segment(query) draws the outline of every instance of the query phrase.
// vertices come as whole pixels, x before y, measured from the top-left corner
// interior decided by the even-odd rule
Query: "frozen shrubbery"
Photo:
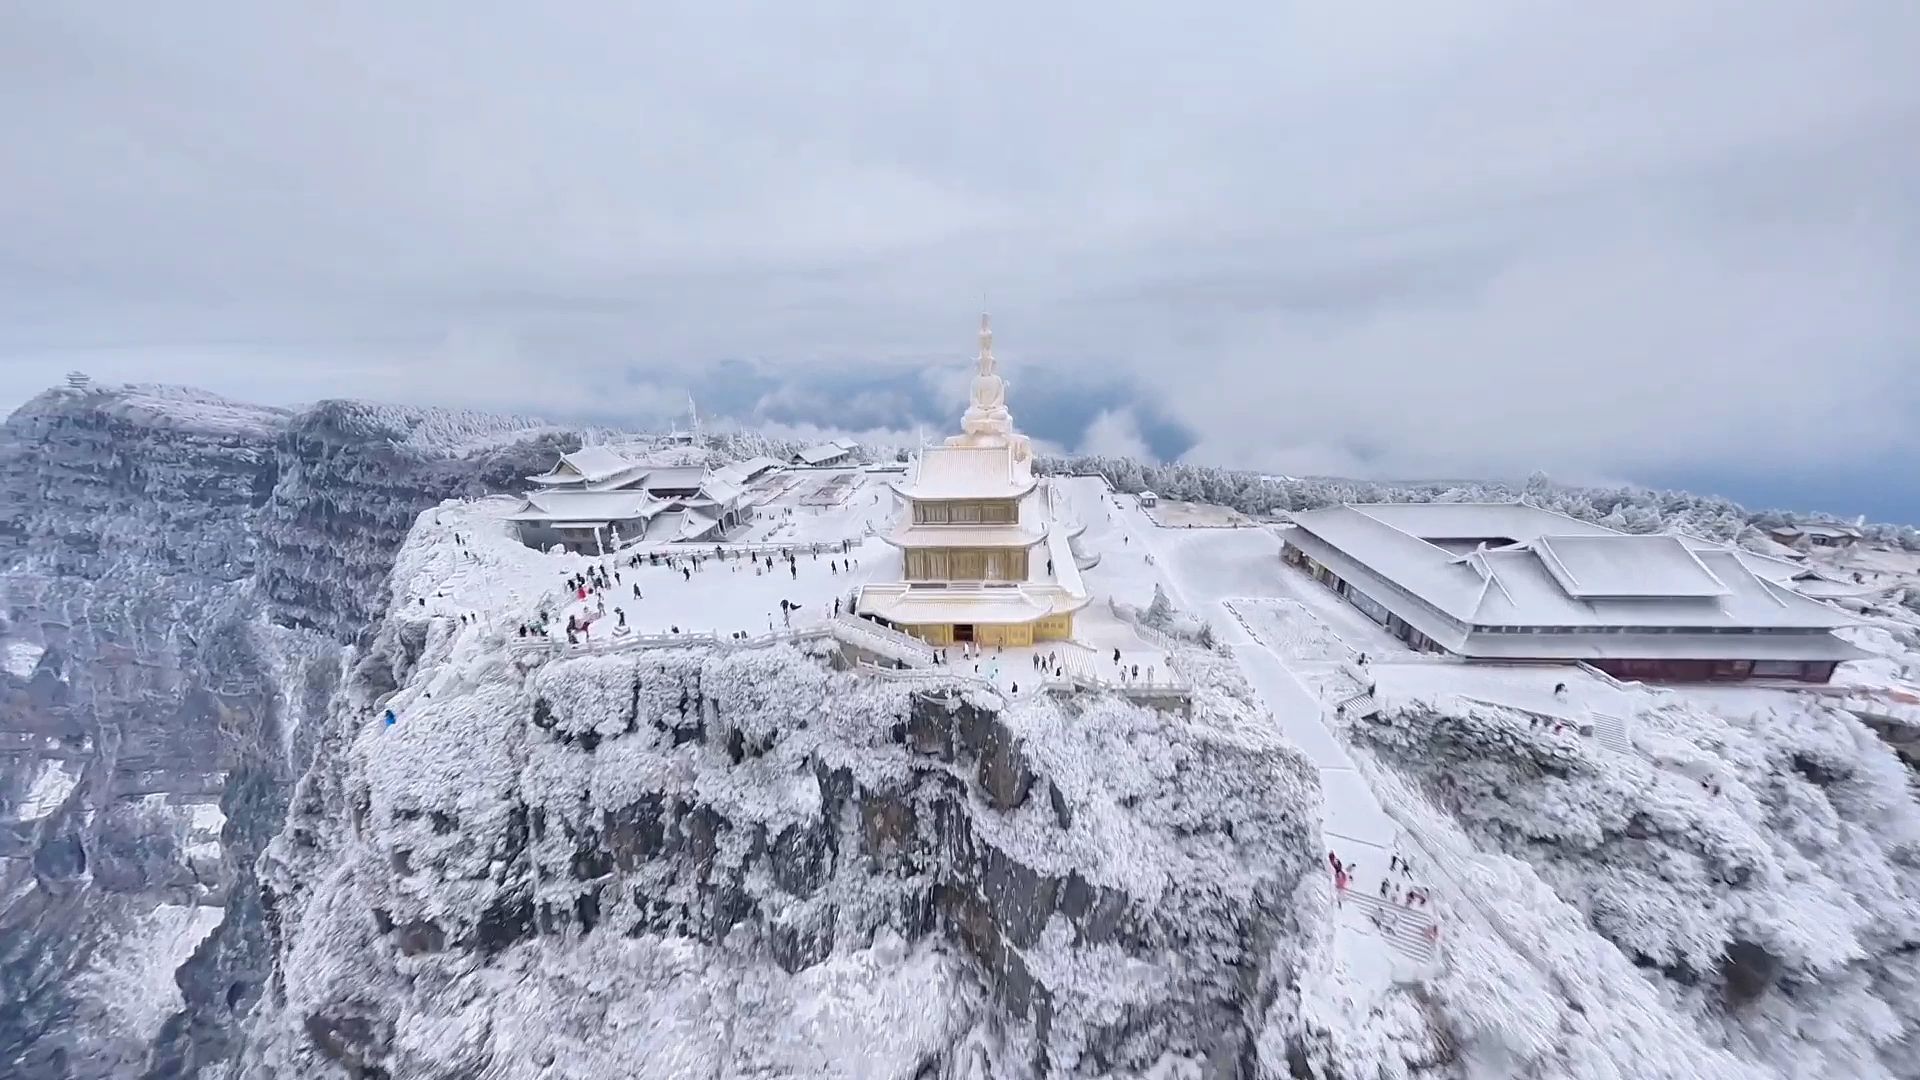
[[[1526,714],[1444,698],[1411,701],[1353,729],[1388,762],[1421,784],[1479,841],[1523,859],[1554,894],[1697,1021],[1703,1046],[1726,1046],[1762,1075],[1911,1076],[1910,1036],[1920,1025],[1920,1003],[1910,993],[1920,966],[1920,815],[1906,771],[1887,747],[1853,716],[1806,699],[1795,707],[1709,710],[1677,695],[1642,696],[1644,708],[1633,724],[1637,753],[1620,754],[1530,725]],[[1606,993],[1609,981],[1595,977],[1581,987]]]
[[[1493,481],[1403,483],[1333,478],[1295,478],[1184,463],[1150,464],[1124,458],[1081,456],[1038,460],[1042,472],[1103,475],[1118,491],[1152,490],[1164,498],[1219,504],[1253,515],[1273,515],[1345,503],[1507,501],[1524,498],[1535,505],[1630,533],[1677,531],[1766,550],[1769,545],[1761,530],[1792,522],[1818,519],[1777,510],[1751,511],[1723,497],[1632,487],[1591,488],[1557,484],[1538,472],[1519,485]],[[1866,539],[1920,551],[1920,529],[1900,524],[1869,524],[1862,529]]]

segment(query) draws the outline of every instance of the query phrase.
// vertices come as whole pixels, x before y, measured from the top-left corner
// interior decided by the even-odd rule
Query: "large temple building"
[[[1282,550],[1285,561],[1307,572],[1414,649],[1494,662],[1584,662],[1616,676],[1633,679],[1720,681],[1759,679],[1827,682],[1838,663],[1866,655],[1832,632],[1858,621],[1791,588],[1798,564],[1683,535],[1630,535],[1525,504],[1407,503],[1346,505],[1296,513]]]
[[[969,642],[993,645],[1029,645],[1036,641],[1065,639],[1072,635],[1074,614],[1089,601],[1068,542],[1071,531],[1052,514],[1051,492],[1033,474],[1030,441],[1015,431],[1006,402],[1006,383],[997,372],[988,317],[981,317],[977,369],[958,435],[921,450],[908,475],[892,487],[903,505],[897,526],[886,539],[900,551],[902,581],[864,585],[856,600],[856,612],[939,645]]]
[[[659,465],[633,460],[608,447],[590,446],[563,456],[549,472],[526,478],[534,486],[510,520],[516,523],[523,543],[543,550],[556,545],[582,553],[602,553],[640,539],[674,542],[713,541],[753,518],[755,508],[747,490],[752,481],[781,466],[769,458],[758,458],[714,470],[702,465]]]

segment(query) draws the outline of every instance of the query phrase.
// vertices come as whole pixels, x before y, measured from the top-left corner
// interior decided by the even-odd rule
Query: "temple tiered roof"
[[[919,500],[1006,499],[1021,497],[1034,489],[1036,483],[1029,466],[1015,460],[1011,446],[952,446],[930,447],[923,450],[911,475],[893,487],[904,497]]]

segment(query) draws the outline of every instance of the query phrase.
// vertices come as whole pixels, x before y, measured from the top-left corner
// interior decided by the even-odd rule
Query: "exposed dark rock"
[[[912,804],[901,798],[871,794],[861,802],[860,812],[862,829],[862,848],[875,866],[896,864],[901,856],[911,851],[914,843],[916,816]]]
[[[984,753],[995,736],[999,724],[995,714],[964,700],[950,699],[951,725],[959,751],[967,755],[978,756]]]
[[[772,846],[770,863],[775,882],[786,892],[801,898],[810,896],[819,888],[825,877],[830,864],[830,856],[823,826],[811,825],[807,827],[790,826],[781,832]]]
[[[445,944],[445,932],[438,924],[430,920],[416,920],[395,927],[394,933],[395,945],[407,956],[441,951]]]
[[[615,864],[623,871],[634,871],[662,849],[664,837],[664,828],[661,817],[663,805],[659,796],[648,796],[618,811],[605,815],[604,823],[606,843]]]
[[[408,444],[411,434],[444,414],[330,401],[300,413],[227,401],[179,388],[133,386],[49,391],[12,414],[0,436],[0,635],[45,646],[34,677],[12,690],[0,674],[0,737],[50,737],[89,779],[30,842],[36,894],[0,936],[0,1059],[22,1080],[66,1080],[83,1072],[26,1065],[37,1042],[63,1040],[62,1057],[130,1076],[157,1080],[213,1073],[238,1044],[236,1031],[264,985],[279,914],[253,876],[256,860],[281,827],[294,781],[314,756],[342,670],[340,644],[361,644],[350,675],[365,704],[383,700],[408,678],[425,640],[395,629],[378,649],[371,646],[391,561],[419,513],[449,496],[480,494],[569,448],[549,436],[468,455]],[[75,977],[88,956],[110,954],[133,916],[158,902],[221,907],[222,920],[176,973],[186,1010],[167,1021],[154,1047],[123,1046],[118,1028],[77,1018],[105,1016]],[[193,804],[218,799],[226,820],[215,860],[178,841]],[[365,804],[340,792],[315,792],[323,805],[355,807],[354,826],[365,828]],[[289,839],[319,851],[322,835],[302,826]],[[146,796],[165,796],[165,804],[129,814]],[[13,832],[0,810],[0,853]]]
[[[550,733],[522,720],[526,737],[472,773],[480,783],[499,783],[501,761],[525,770],[499,794],[510,811],[469,813],[475,794],[435,806],[407,784],[396,801],[376,786],[369,826],[415,845],[415,878],[390,894],[399,951],[446,948],[439,937],[414,942],[422,923],[445,930],[443,938],[522,977],[551,961],[543,946],[514,949],[538,935],[571,939],[591,933],[684,938],[746,958],[765,957],[786,972],[801,972],[839,951],[878,950],[890,935],[918,945],[935,936],[941,964],[970,963],[1007,1017],[1021,1021],[1018,1053],[1045,1071],[1067,1061],[1139,1071],[1173,1043],[1206,1041],[1197,1052],[1231,1063],[1272,999],[1266,967],[1274,939],[1247,928],[1282,913],[1275,893],[1258,909],[1188,927],[1168,925],[1172,903],[1132,904],[1124,891],[1092,884],[1085,873],[1044,870],[1026,845],[1057,843],[1059,832],[1001,818],[1046,784],[1045,820],[1065,829],[1104,805],[1070,806],[1061,787],[1042,774],[998,714],[955,700],[924,698],[900,707],[898,746],[887,723],[851,729],[844,718],[814,722],[841,742],[772,738],[803,724],[738,705],[741,670],[713,666],[752,660],[759,652],[693,659],[665,650],[639,659],[635,732],[607,735],[593,764],[570,732],[591,722],[575,701],[605,708],[604,688],[579,679],[634,677],[625,658],[565,660],[531,675],[555,719]],[[1054,948],[1105,947],[1093,963],[1115,962],[1115,951],[1153,962],[1179,954],[1235,957],[1218,971],[1182,986],[1178,1002],[1120,1004],[1097,1023],[1059,997],[1083,991],[1049,985],[1054,968],[1029,963],[1056,913],[1073,933]],[[705,714],[716,745],[675,750],[662,730]],[[422,874],[440,874],[452,885],[431,908],[420,904]],[[435,812],[458,817],[450,848],[436,842]],[[704,699],[697,689],[708,671],[729,691]],[[381,850],[378,834],[349,842],[349,851]],[[1217,904],[1175,891],[1186,911]],[[376,861],[375,895],[389,886],[387,865]],[[612,791],[626,802],[615,810],[599,805]],[[497,835],[466,837],[487,821]]]
[[[1065,797],[1056,784],[1049,781],[1048,786],[1048,792],[1049,802],[1057,822],[1062,829],[1071,829],[1073,822],[1073,816],[1071,808]]]
[[[981,876],[981,889],[992,916],[1008,939],[1015,945],[1025,948],[1032,945],[1054,911],[1058,888],[1057,879],[1042,875],[1016,861],[997,849],[989,846],[983,849],[984,867]]]
[[[909,717],[905,724],[904,740],[907,746],[916,753],[930,756],[945,762],[952,762],[956,757],[955,736],[955,716],[944,700],[924,695],[915,695],[911,702]]]
[[[1744,940],[1736,940],[1729,944],[1721,963],[1721,974],[1724,980],[1726,999],[1731,1006],[1738,1007],[1751,1003],[1764,994],[1781,972],[1781,961],[1760,944]]]
[[[1090,884],[1078,872],[1070,873],[1061,885],[1058,894],[1059,911],[1067,917],[1075,929],[1077,940],[1082,943],[1096,944],[1114,941],[1118,936],[1127,907],[1126,894],[1114,890]]]
[[[34,872],[41,878],[50,881],[77,878],[86,871],[88,863],[85,847],[78,835],[72,832],[66,832],[42,842],[33,857]]]
[[[702,806],[679,817],[677,834],[681,842],[680,850],[686,855],[694,868],[697,879],[703,883],[708,881],[713,868],[713,860],[718,850],[719,834],[724,826],[723,819],[713,809]]]
[[[572,875],[575,880],[584,882],[596,880],[609,874],[613,870],[614,856],[598,843],[598,838],[589,834],[575,852],[571,865]]]
[[[576,897],[574,911],[575,919],[583,933],[591,932],[599,921],[601,886],[596,885]]]
[[[492,956],[515,943],[533,936],[534,921],[532,901],[524,892],[502,893],[486,909],[467,944],[484,955]]]
[[[389,1074],[375,1062],[385,1057],[391,1045],[392,1029],[390,1022],[358,1015],[334,1016],[316,1012],[306,1018],[305,1029],[312,1044],[322,1055],[338,1063],[356,1080],[383,1080]]]
[[[821,919],[814,923],[798,923],[776,922],[769,927],[769,949],[777,964],[788,973],[794,973],[818,963],[831,953],[833,942],[833,928],[832,909],[828,908]]]
[[[1821,760],[1809,754],[1802,753],[1793,756],[1791,762],[1793,769],[1812,783],[1823,786],[1828,786],[1844,781],[1852,775],[1850,769],[1842,763]]]
[[[1025,757],[1012,736],[996,724],[987,745],[981,755],[977,778],[991,805],[1000,810],[1015,809],[1024,803],[1035,779]]]

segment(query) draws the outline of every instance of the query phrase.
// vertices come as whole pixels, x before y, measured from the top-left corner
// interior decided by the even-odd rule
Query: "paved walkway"
[[[1327,843],[1345,863],[1359,867],[1358,881],[1377,883],[1393,855],[1398,830],[1356,768],[1317,695],[1270,650],[1253,638],[1223,601],[1232,597],[1281,597],[1277,539],[1265,529],[1161,530],[1132,506],[1117,512],[1135,545],[1144,545],[1164,574],[1176,605],[1207,620],[1218,639],[1230,649],[1254,691],[1289,740],[1298,745],[1318,770],[1323,790],[1322,823]],[[1368,906],[1350,895],[1335,933],[1336,952],[1357,979],[1381,989],[1394,979],[1395,953],[1406,954],[1389,936],[1348,915]]]

